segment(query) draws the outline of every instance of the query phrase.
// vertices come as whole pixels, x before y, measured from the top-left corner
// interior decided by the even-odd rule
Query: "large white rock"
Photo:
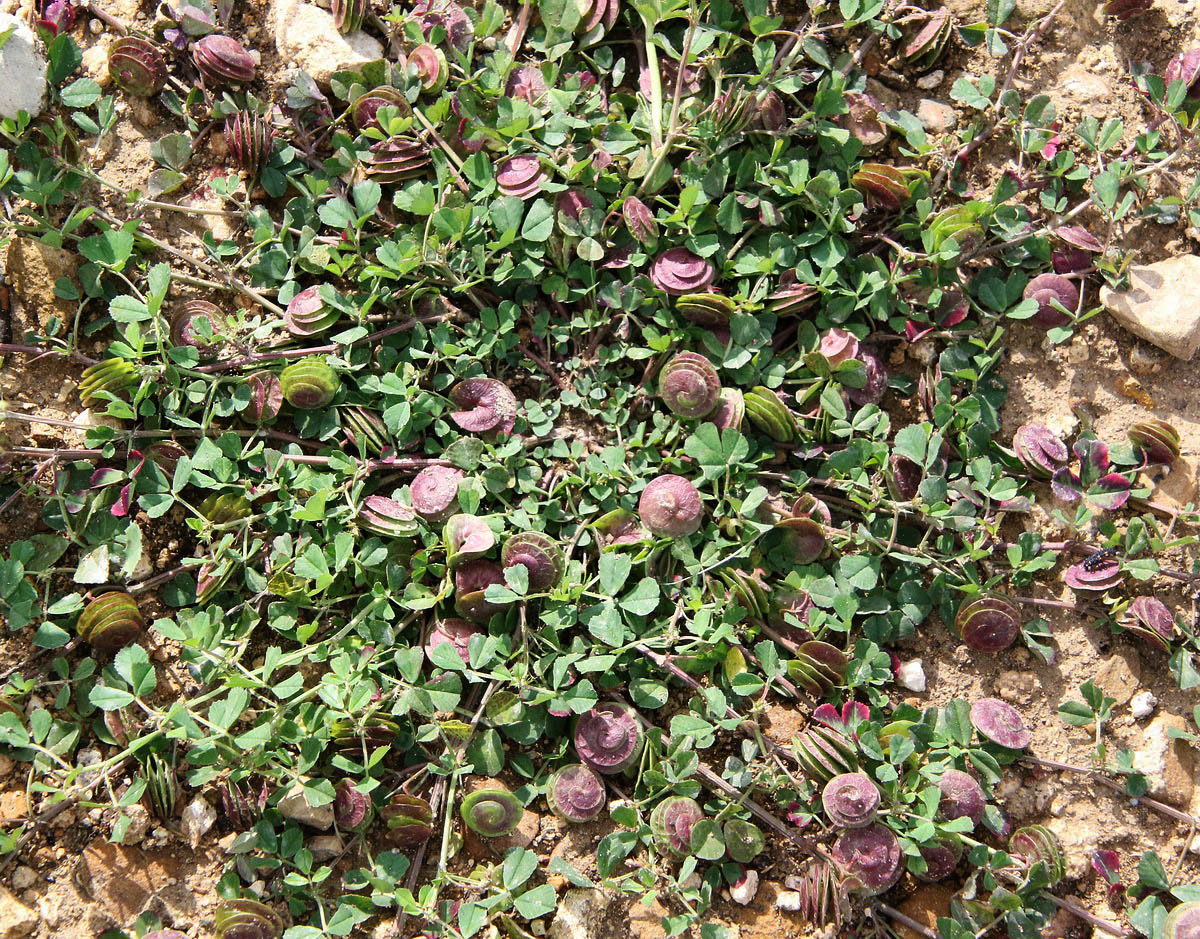
[[[35,117],[45,108],[47,93],[46,69],[47,62],[42,45],[26,22],[10,14],[0,14],[0,36],[12,30],[0,50],[0,117],[15,118],[22,109]]]
[[[269,24],[274,34],[277,52],[285,64],[292,64],[308,73],[318,84],[327,86],[333,73],[340,70],[353,70],[383,57],[383,46],[379,41],[360,30],[344,36],[337,31],[331,12],[304,0],[272,0],[269,13]]]
[[[1129,271],[1130,288],[1118,291],[1103,286],[1100,292],[1101,304],[1128,330],[1180,359],[1189,360],[1200,346],[1200,257],[1193,255],[1182,255],[1145,266],[1134,266]]]

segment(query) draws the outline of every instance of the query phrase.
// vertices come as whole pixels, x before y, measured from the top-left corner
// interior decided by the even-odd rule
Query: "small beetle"
[[[1099,569],[1116,555],[1116,549],[1111,547],[1106,547],[1094,553],[1083,562],[1083,570],[1087,572],[1093,572]]]

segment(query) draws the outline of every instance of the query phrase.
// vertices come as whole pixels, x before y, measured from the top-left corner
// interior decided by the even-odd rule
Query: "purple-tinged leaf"
[[[1056,498],[1064,502],[1073,504],[1083,497],[1084,491],[1079,476],[1065,467],[1054,472],[1051,483],[1051,489]]]
[[[1091,505],[1098,508],[1111,511],[1121,508],[1128,500],[1130,496],[1131,484],[1125,476],[1119,473],[1110,473],[1100,478],[1090,487],[1085,495],[1086,501]]]

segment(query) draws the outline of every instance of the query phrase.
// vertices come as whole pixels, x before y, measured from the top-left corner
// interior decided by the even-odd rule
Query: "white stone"
[[[35,118],[44,108],[47,95],[47,83],[46,78],[47,62],[42,45],[30,27],[18,17],[8,14],[0,14],[0,34],[13,30],[0,49],[0,117],[15,118],[22,109]]]
[[[921,657],[900,664],[897,670],[897,680],[902,687],[913,692],[924,692],[927,686],[927,682]]]
[[[215,809],[201,796],[197,796],[184,808],[181,818],[181,826],[185,838],[194,850],[203,838],[216,822],[217,816]]]
[[[305,797],[302,783],[297,783],[293,788],[278,804],[277,808],[283,816],[321,830],[327,830],[332,827],[334,820],[334,810],[332,802],[316,807],[309,805]]]
[[[599,933],[599,928],[606,918],[608,901],[603,891],[599,889],[575,888],[569,890],[562,896],[549,929],[549,939],[591,939]]]
[[[1166,259],[1147,266],[1136,266],[1129,269],[1129,289],[1117,291],[1105,286],[1100,289],[1100,301],[1110,314],[1129,331],[1180,359],[1189,360],[1200,346],[1200,257],[1188,254]]]
[[[37,880],[37,875],[35,871],[27,866],[21,865],[14,870],[12,877],[12,885],[15,890],[24,890],[34,885]]]
[[[319,84],[327,86],[334,72],[358,69],[367,63],[382,58],[384,50],[380,42],[360,30],[344,36],[335,28],[332,13],[304,0],[272,0],[268,18],[280,58],[286,61],[293,61]]]
[[[1130,710],[1133,717],[1139,720],[1149,716],[1154,710],[1158,702],[1156,696],[1148,690],[1144,690],[1134,695],[1130,702]]]
[[[781,911],[795,912],[801,910],[801,893],[794,891],[783,891],[778,894],[776,899],[775,908]]]
[[[730,887],[730,895],[732,900],[741,905],[745,906],[751,903],[757,894],[759,887],[759,874],[755,871],[749,868],[740,880]]]
[[[917,87],[922,90],[931,90],[939,86],[944,79],[945,74],[943,69],[938,69],[922,76],[916,80]]]

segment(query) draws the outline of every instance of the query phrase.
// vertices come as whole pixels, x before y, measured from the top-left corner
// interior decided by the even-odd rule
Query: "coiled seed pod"
[[[1033,825],[1017,829],[1009,839],[1009,853],[1023,858],[1031,865],[1041,862],[1046,865],[1051,887],[1066,877],[1066,858],[1059,840],[1049,829],[1039,825]]]
[[[490,788],[476,791],[464,798],[460,811],[462,819],[471,830],[484,837],[498,837],[509,834],[515,830],[520,821],[524,811],[522,803],[511,793],[502,789]]]
[[[636,715],[629,707],[619,702],[603,702],[579,717],[574,734],[574,742],[577,753],[582,761],[596,771],[605,774],[617,774],[632,766],[640,756],[644,743],[644,736]]]
[[[852,185],[864,194],[868,207],[878,208],[891,212],[899,212],[910,195],[907,179],[902,171],[890,165],[874,163],[865,163],[853,176],[851,180]]]
[[[651,266],[650,279],[660,289],[671,296],[679,296],[698,292],[712,284],[716,276],[716,269],[711,262],[696,255],[687,249],[681,247],[667,250],[658,256]]]
[[[432,836],[433,813],[429,802],[422,798],[401,793],[395,793],[389,800],[380,813],[389,831],[389,839],[396,845],[407,848],[418,847]]]
[[[279,379],[284,399],[296,409],[318,409],[330,404],[340,387],[340,380],[336,372],[324,361],[317,359],[303,359],[287,366],[280,375]]]
[[[340,422],[349,446],[358,447],[375,456],[381,456],[394,450],[394,445],[382,417],[374,411],[355,405],[347,405],[339,409]]]
[[[141,635],[144,628],[144,621],[134,597],[123,591],[114,591],[102,595],[90,601],[78,618],[76,625],[76,633],[101,654],[110,654],[135,642]]]
[[[603,780],[594,770],[582,764],[576,763],[563,766],[552,775],[547,785],[546,798],[551,811],[559,818],[572,823],[584,823],[597,817],[605,805],[606,790]]]
[[[274,141],[275,131],[270,121],[257,111],[243,110],[225,120],[224,138],[230,155],[237,166],[253,180],[257,179],[270,158]]]
[[[211,338],[218,331],[223,314],[219,307],[207,300],[193,299],[185,302],[179,310],[172,316],[170,326],[170,339],[175,346],[189,346],[195,349],[200,358],[212,358],[221,350],[222,342]]]
[[[335,324],[341,315],[341,311],[326,302],[320,295],[320,285],[314,285],[297,292],[289,302],[285,312],[284,321],[289,333],[299,338],[308,338],[322,333]]]
[[[414,71],[420,82],[423,92],[430,95],[437,95],[445,87],[448,76],[448,67],[445,55],[442,51],[427,43],[422,43],[412,50],[406,58],[406,67]]]
[[[252,374],[246,378],[245,383],[250,391],[250,399],[243,412],[246,419],[252,423],[261,424],[273,420],[278,414],[283,404],[283,393],[279,378],[274,372],[261,371]]]
[[[1143,452],[1145,460],[1151,464],[1173,465],[1181,454],[1179,432],[1172,424],[1159,419],[1152,419],[1131,426],[1127,432],[1129,440]]]
[[[640,496],[638,510],[639,516],[645,528],[655,535],[666,537],[685,537],[696,532],[701,526],[703,515],[703,505],[698,492],[693,484],[684,477],[672,474],[665,474],[650,481]]]
[[[832,848],[831,856],[845,878],[861,893],[871,896],[883,893],[898,881],[902,873],[903,850],[896,835],[886,826],[876,823],[865,827],[848,829],[842,832]]]
[[[165,60],[157,46],[145,39],[135,36],[125,36],[114,41],[108,52],[108,67],[111,80],[122,91],[135,97],[151,97],[162,90],[167,80],[167,68]]]
[[[169,821],[174,815],[180,792],[174,764],[163,758],[160,754],[151,752],[145,759],[143,766],[143,773],[146,780],[145,797],[156,816],[164,822]]]
[[[728,326],[731,316],[737,309],[736,301],[719,293],[695,293],[679,296],[675,304],[676,312],[691,322],[710,329]]]
[[[357,97],[351,107],[351,115],[356,128],[360,131],[370,128],[379,128],[377,116],[379,109],[385,106],[395,107],[406,113],[409,111],[409,106],[399,89],[391,86],[379,86]]]
[[[558,584],[564,571],[565,559],[561,547],[546,535],[535,531],[517,533],[506,540],[501,553],[501,562],[505,568],[521,565],[527,569],[529,589],[535,592],[546,591]]]
[[[853,772],[836,776],[825,785],[822,791],[822,806],[831,824],[843,828],[854,828],[866,826],[874,821],[881,797],[878,789],[870,778],[863,773]]]
[[[371,147],[369,160],[366,166],[366,173],[374,181],[381,184],[392,184],[423,176],[431,164],[430,157],[425,146],[414,137],[396,136],[378,142]]]
[[[193,61],[202,78],[208,83],[218,86],[230,84],[242,84],[252,81],[256,75],[257,63],[255,56],[244,48],[241,43],[231,37],[220,34],[211,34],[201,38],[192,47]]]
[[[364,529],[384,536],[397,537],[415,534],[419,529],[416,513],[413,508],[382,495],[372,495],[365,499],[358,515],[358,523]]]
[[[796,650],[795,657],[788,664],[788,673],[790,678],[814,694],[826,695],[845,681],[849,659],[838,649],[830,644],[815,640],[811,640],[800,645]]]
[[[814,725],[795,737],[794,751],[798,761],[808,777],[818,783],[825,783],[837,775],[853,771],[857,765],[857,748],[851,739],[829,728]]]
[[[662,367],[659,374],[659,393],[667,407],[678,416],[688,419],[701,419],[715,408],[721,388],[718,375],[710,360],[702,355],[690,352],[680,352]]]
[[[332,0],[331,9],[336,29],[344,35],[357,31],[361,28],[371,10],[370,0]]]
[[[917,21],[917,25],[909,34],[901,48],[901,54],[905,61],[911,63],[921,70],[932,68],[944,53],[951,37],[953,26],[953,19],[947,10],[939,9],[929,12]]]
[[[984,596],[965,602],[959,609],[954,622],[955,628],[965,645],[974,651],[989,652],[998,652],[1012,645],[1020,631],[1021,622],[1017,609],[1002,596]]]
[[[692,855],[691,842],[692,828],[705,816],[700,806],[694,799],[683,796],[670,796],[659,802],[651,813],[650,824],[656,843],[660,850],[680,858]]]
[[[279,939],[283,932],[286,924],[282,917],[272,908],[258,901],[247,899],[224,900],[217,908],[214,915],[214,931],[216,939]]]
[[[796,418],[779,397],[777,393],[764,386],[757,386],[744,395],[744,402],[746,417],[754,427],[765,433],[774,441],[781,444],[788,444],[796,441],[799,434],[799,426]]]
[[[85,407],[90,407],[103,401],[96,394],[102,391],[117,396],[134,388],[138,382],[138,372],[133,363],[124,359],[113,358],[103,360],[87,367],[82,373],[78,387],[81,401]]]

